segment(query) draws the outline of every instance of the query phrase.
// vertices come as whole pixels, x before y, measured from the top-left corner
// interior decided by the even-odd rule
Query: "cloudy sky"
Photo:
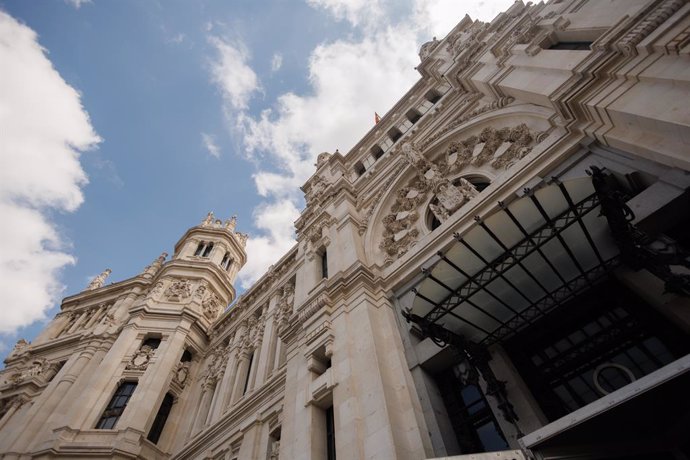
[[[420,45],[434,36],[443,37],[467,12],[473,19],[490,20],[513,0],[276,0],[270,1],[97,0],[0,1],[0,299],[0,354],[6,354],[20,336],[30,340],[57,311],[61,297],[79,292],[103,269],[112,268],[111,282],[134,276],[163,251],[171,252],[178,238],[212,209],[220,219],[238,214],[238,229],[249,233],[249,261],[239,275],[238,290],[246,288],[294,244],[293,223],[305,203],[298,188],[313,172],[316,155],[323,151],[346,151],[372,127],[374,111],[383,115],[420,76],[414,69]]]

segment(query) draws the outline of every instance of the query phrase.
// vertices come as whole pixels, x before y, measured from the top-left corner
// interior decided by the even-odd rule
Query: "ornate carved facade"
[[[106,285],[109,269],[94,279],[85,291],[64,299],[60,312],[31,344],[21,339],[7,357],[0,379],[0,458],[327,459],[331,458],[414,459],[459,455],[467,459],[515,459],[690,458],[687,446],[690,322],[689,196],[690,178],[688,89],[690,4],[679,0],[555,0],[536,4],[518,2],[487,24],[464,17],[445,38],[432,40],[420,47],[420,79],[350,151],[318,154],[314,174],[302,187],[307,205],[296,223],[297,244],[236,300],[233,279],[246,260],[246,234],[236,231],[236,217],[223,221],[211,213],[181,237],[170,259],[165,252],[135,277]]]

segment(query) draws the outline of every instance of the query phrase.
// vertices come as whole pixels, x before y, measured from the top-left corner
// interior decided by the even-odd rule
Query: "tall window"
[[[470,377],[466,363],[461,363],[439,374],[436,378],[453,428],[460,448],[460,453],[465,454],[483,452],[499,451],[508,449],[508,445],[503,434],[483,393],[476,382]]]
[[[220,265],[227,271],[229,269],[233,262],[233,260],[230,255],[230,252],[226,252],[222,260]]]
[[[147,438],[151,443],[157,444],[164,428],[175,398],[169,393],[167,393],[162,402],[153,424]]]
[[[321,272],[322,278],[328,278],[328,263],[327,252],[325,248],[324,248],[322,253],[321,256]]]
[[[195,256],[204,257],[209,257],[210,254],[213,248],[214,244],[213,242],[207,242],[201,241],[203,242],[200,242],[194,254]]]
[[[327,460],[336,460],[335,437],[334,414],[333,406],[330,406],[326,411],[326,438],[327,456]]]
[[[102,416],[96,425],[96,429],[113,429],[123,412],[137,386],[137,382],[123,382],[118,388],[104,411]]]
[[[250,375],[254,357],[253,351],[249,358],[249,364],[248,362],[246,377],[244,385],[243,394],[247,392],[249,384]]]

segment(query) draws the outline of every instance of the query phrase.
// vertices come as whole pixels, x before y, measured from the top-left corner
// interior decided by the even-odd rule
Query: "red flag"
[[[378,124],[380,121],[380,117],[375,111],[375,124]]]

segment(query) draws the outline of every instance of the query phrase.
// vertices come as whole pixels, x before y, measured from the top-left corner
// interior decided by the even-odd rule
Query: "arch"
[[[432,175],[441,173],[439,179],[454,181],[459,178],[485,178],[490,182],[528,154],[546,135],[554,126],[550,119],[552,111],[527,104],[505,108],[485,114],[481,113],[471,120],[456,123],[452,122],[432,136],[417,143],[424,162],[435,166],[437,173],[426,173]],[[369,223],[364,238],[365,250],[372,262],[385,266],[404,254],[421,238],[432,231],[426,224],[426,211],[437,193],[413,166],[406,164],[395,180],[385,187],[384,195],[369,213]],[[449,206],[450,214],[460,210],[473,194],[466,188],[459,191],[464,195],[464,199],[450,189],[447,197],[457,205]]]

